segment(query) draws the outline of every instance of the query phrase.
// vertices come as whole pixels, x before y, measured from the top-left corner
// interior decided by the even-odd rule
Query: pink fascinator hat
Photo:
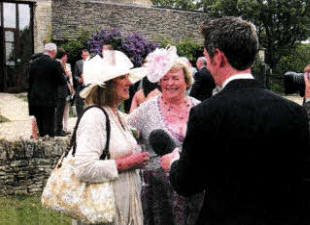
[[[179,57],[177,54],[177,50],[175,46],[168,46],[165,48],[157,48],[146,57],[146,61],[145,65],[144,65],[147,71],[147,77],[149,81],[155,83],[159,81],[173,66],[175,62]]]

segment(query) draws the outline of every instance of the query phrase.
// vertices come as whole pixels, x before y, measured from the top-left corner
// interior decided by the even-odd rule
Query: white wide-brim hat
[[[133,65],[129,58],[122,52],[114,50],[104,50],[104,58],[102,58],[98,55],[97,55],[88,61],[84,62],[83,67],[83,81],[86,86],[80,93],[80,97],[85,98],[89,95],[92,89],[96,86],[104,87],[105,82],[126,74],[129,74],[129,78],[132,84],[143,78],[147,74],[146,70],[142,67],[133,69]]]

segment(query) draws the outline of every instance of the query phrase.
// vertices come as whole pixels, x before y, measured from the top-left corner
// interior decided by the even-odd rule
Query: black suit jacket
[[[61,65],[55,60],[51,58],[47,55],[42,54],[36,58],[31,62],[29,72],[29,78],[28,101],[31,115],[31,106],[35,106],[54,107],[56,106],[57,90],[59,85],[65,85],[65,80],[61,69]]]
[[[58,67],[59,65],[64,81],[66,82],[64,83],[63,84],[58,86],[57,91],[57,98],[60,99],[65,99],[69,94],[70,96],[70,90],[68,84],[69,86],[69,78],[65,73],[65,71],[61,63],[57,60],[56,60],[58,63]]]
[[[83,83],[80,82],[81,75],[83,72],[83,67],[84,61],[82,59],[77,61],[74,68],[73,81],[74,88],[77,93],[79,93],[84,87]]]
[[[170,181],[177,192],[185,196],[200,192],[204,189],[208,192],[197,224],[210,225],[226,225],[257,224],[262,225],[281,224],[310,224],[306,217],[310,212],[305,205],[309,189],[304,193],[304,160],[309,154],[309,136],[307,115],[304,109],[295,103],[276,95],[260,86],[255,80],[233,80],[221,92],[193,108],[190,113],[188,128],[180,159],[172,164],[170,174]]]
[[[212,92],[215,87],[215,83],[213,78],[211,74],[207,68],[205,67],[204,67],[199,70],[199,71],[195,73],[194,77],[195,81],[193,85],[190,93],[190,96],[194,97],[199,100],[202,101],[212,96]]]

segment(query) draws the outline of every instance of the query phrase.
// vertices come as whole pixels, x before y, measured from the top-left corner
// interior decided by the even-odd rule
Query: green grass
[[[53,211],[46,209],[41,206],[40,200],[40,196],[36,195],[28,196],[21,195],[23,196],[16,196],[0,197],[0,224],[3,225],[71,225],[71,219],[63,215]]]
[[[0,123],[7,122],[11,121],[10,120],[1,115],[0,116]]]

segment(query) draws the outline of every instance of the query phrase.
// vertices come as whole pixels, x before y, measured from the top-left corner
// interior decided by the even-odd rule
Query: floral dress
[[[128,124],[138,130],[140,134],[141,142],[144,151],[148,151],[150,155],[150,160],[147,166],[142,172],[143,183],[142,188],[142,203],[144,218],[144,225],[191,225],[196,223],[204,197],[204,193],[200,193],[190,197],[182,197],[175,192],[169,182],[168,174],[164,172],[160,166],[160,159],[152,149],[148,142],[148,138],[151,132],[156,129],[163,129],[172,137],[178,147],[181,147],[183,142],[185,133],[176,131],[174,124],[170,124],[168,120],[165,117],[160,102],[161,96],[157,96],[144,103],[130,114],[128,118]],[[200,103],[199,101],[191,97],[187,97],[190,103],[190,108]],[[186,124],[183,125],[186,129]]]
[[[104,114],[100,109],[96,108],[89,109],[82,117],[78,128],[76,141],[77,145],[75,158],[75,173],[80,180],[87,182],[99,183],[109,180],[113,181],[113,187],[115,196],[116,208],[116,216],[114,222],[115,225],[143,225],[143,217],[140,194],[141,190],[141,182],[139,170],[130,170],[119,173],[114,159],[123,157],[129,154],[141,152],[141,151],[125,121],[124,115],[119,114],[122,122],[121,125],[117,117],[109,107],[104,107],[109,116],[111,128],[110,144],[109,151],[112,159],[107,160],[99,160],[106,143],[106,118]],[[83,225],[80,221],[73,221],[72,224]]]

